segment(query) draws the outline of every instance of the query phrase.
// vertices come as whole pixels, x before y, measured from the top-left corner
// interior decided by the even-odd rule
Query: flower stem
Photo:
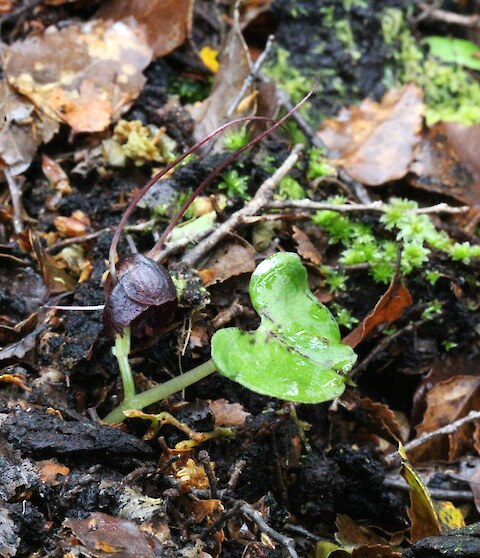
[[[115,336],[115,345],[112,349],[112,352],[117,359],[121,375],[124,394],[124,400],[131,400],[135,395],[135,386],[132,372],[128,357],[130,352],[131,342],[130,328],[128,326],[122,333]]]
[[[216,371],[216,367],[212,359],[211,359],[189,371],[153,388],[124,400],[121,404],[113,410],[103,419],[105,423],[111,424],[114,423],[121,423],[125,418],[123,411],[132,409],[139,410],[166,398],[174,393],[182,390]]]

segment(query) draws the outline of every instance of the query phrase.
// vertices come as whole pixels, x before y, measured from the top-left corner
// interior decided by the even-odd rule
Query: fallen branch
[[[420,21],[424,19],[443,22],[449,24],[472,28],[480,28],[480,15],[476,14],[468,15],[464,15],[436,8],[435,8],[424,2],[417,2],[417,5],[424,11],[418,16],[417,21]]]
[[[407,453],[440,436],[452,434],[467,423],[474,422],[480,419],[480,411],[472,411],[467,415],[449,424],[430,432],[425,433],[408,443],[404,445],[404,448]]]
[[[429,494],[435,499],[453,501],[474,501],[473,492],[466,490],[453,490],[429,488],[428,489]],[[399,477],[391,477],[387,476],[383,483],[384,486],[390,488],[398,489],[406,492],[411,490],[409,486],[403,478]]]
[[[269,35],[265,48],[255,62],[243,83],[240,91],[230,105],[227,112],[227,117],[231,117],[240,103],[243,99],[248,89],[254,82],[272,47],[274,42],[274,35]]]
[[[218,244],[222,239],[233,231],[238,226],[243,223],[245,218],[254,215],[263,209],[270,200],[273,190],[288,173],[296,163],[303,149],[302,145],[298,144],[293,149],[287,158],[284,162],[271,177],[264,181],[252,199],[241,209],[233,214],[207,237],[191,250],[183,257],[182,262],[193,267],[201,258]]]
[[[299,558],[295,548],[295,543],[293,539],[276,531],[267,524],[263,518],[262,514],[253,508],[250,504],[244,503],[240,508],[241,512],[255,522],[261,531],[284,546],[288,552],[291,558]]]
[[[309,199],[301,200],[288,200],[272,201],[265,205],[267,209],[298,209],[311,211],[328,210],[342,212],[352,212],[356,211],[367,212],[374,212],[385,213],[390,206],[383,202],[377,201],[367,204],[358,204],[354,203],[340,204],[333,204],[313,201]],[[432,206],[421,208],[415,208],[409,209],[412,213],[421,214],[443,213],[454,214],[463,214],[468,212],[471,208],[467,206],[454,207],[444,203],[440,203]]]

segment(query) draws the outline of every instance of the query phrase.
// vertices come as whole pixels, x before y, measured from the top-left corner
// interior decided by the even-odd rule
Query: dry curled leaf
[[[480,161],[478,155],[480,148],[480,125],[466,126],[455,123],[437,123],[424,133],[422,140],[415,150],[415,159],[410,168],[411,172],[415,175],[411,182],[414,187],[452,197],[461,202],[478,206],[480,198]]]
[[[58,129],[58,123],[44,115],[37,112],[32,104],[13,89],[4,81],[0,81],[0,120],[2,124],[0,131],[0,167],[7,167],[12,175],[22,174],[28,167],[40,144],[51,139]]]
[[[379,103],[366,98],[359,106],[343,109],[337,118],[327,120],[317,134],[331,152],[332,157],[337,158],[339,163],[351,177],[369,186],[376,186],[404,177],[408,171],[413,155],[413,149],[419,141],[424,109],[422,89],[410,84],[401,88],[389,91]]]
[[[311,262],[316,265],[320,265],[323,259],[322,255],[319,251],[315,246],[306,233],[296,226],[293,226],[292,228],[294,232],[293,237],[297,244],[297,252],[303,259]]]
[[[389,324],[400,318],[403,315],[405,308],[412,304],[412,298],[407,288],[400,283],[397,276],[394,276],[390,285],[375,307],[361,323],[349,334],[343,340],[344,343],[354,348],[378,325],[383,324]]]
[[[180,46],[191,33],[193,6],[193,0],[112,0],[103,4],[97,16],[103,19],[121,20],[127,17],[132,16],[145,27],[148,42],[153,50],[155,58],[163,56]]]
[[[141,72],[151,62],[152,52],[146,41],[144,33],[132,17],[131,19],[117,22],[92,21],[81,24],[72,24],[61,29],[53,26],[46,29],[42,35],[37,35],[15,43],[5,49],[5,74],[10,86],[30,99],[35,106],[52,119],[68,124],[77,132],[101,132],[113,121],[117,120],[139,94],[145,82],[145,78]]]
[[[458,375],[434,385],[426,396],[426,409],[422,423],[417,426],[417,435],[419,435],[436,430],[466,416],[472,410],[478,410],[480,406],[480,377],[472,375]],[[464,454],[465,450],[472,447],[474,443],[473,433],[474,429],[474,424],[465,424],[447,437],[440,441],[436,438],[424,444],[412,452],[411,458],[418,462],[429,459],[453,459]]]
[[[201,139],[231,118],[227,113],[232,102],[240,92],[244,82],[250,71],[250,58],[247,46],[240,29],[237,12],[233,20],[233,25],[219,57],[219,69],[215,76],[210,96],[199,105],[192,109],[193,116],[197,123],[195,130],[195,139]],[[252,107],[248,105],[243,112],[234,112],[233,117],[247,116],[252,113]],[[245,98],[252,96],[253,88],[249,87],[245,93]]]
[[[247,417],[251,414],[246,412],[241,404],[237,403],[230,403],[225,399],[209,400],[209,406],[214,417],[214,423],[216,427],[221,426],[231,427],[232,426],[243,426]]]
[[[251,273],[255,268],[255,259],[256,251],[251,245],[245,242],[241,243],[235,241],[224,243],[216,250],[206,263],[203,269],[199,271],[203,284],[207,287],[213,284],[224,281],[232,277],[245,273]]]
[[[63,524],[71,530],[80,543],[86,550],[87,554],[99,558],[106,558],[110,556],[117,558],[153,558],[159,555],[160,545],[153,536],[142,532],[136,524],[130,521],[113,517],[103,513],[96,512],[91,514],[86,518],[81,520],[67,519]]]

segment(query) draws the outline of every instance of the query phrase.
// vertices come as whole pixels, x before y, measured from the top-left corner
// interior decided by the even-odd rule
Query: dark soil
[[[91,218],[91,231],[106,230],[83,246],[93,269],[88,279],[60,297],[49,289],[37,257],[19,246],[7,218],[5,196],[0,217],[0,305],[2,346],[16,345],[2,361],[2,374],[18,374],[29,390],[9,381],[0,383],[0,557],[6,557],[198,557],[288,557],[287,547],[267,533],[262,539],[262,526],[241,510],[242,504],[261,511],[264,521],[276,532],[295,539],[298,556],[313,557],[318,540],[334,540],[338,513],[385,534],[407,529],[407,492],[384,485],[387,468],[378,447],[376,434],[363,410],[291,404],[256,394],[216,374],[148,410],[152,412],[167,411],[196,432],[213,432],[216,420],[208,402],[223,399],[249,413],[244,423],[233,427],[233,436],[215,438],[186,451],[174,447],[189,437],[171,424],[144,441],[148,423],[134,418],[119,427],[104,426],[99,420],[120,402],[122,391],[110,339],[105,335],[101,312],[54,312],[41,304],[101,305],[104,301],[102,278],[114,227],[133,192],[151,177],[151,165],[104,172],[92,166],[77,174],[72,153],[99,145],[97,137],[70,137],[66,129],[41,151],[60,162],[70,175],[73,189],[54,212],[45,206],[49,193],[38,153],[25,177],[23,203],[33,233],[45,251],[45,234],[54,231],[54,218],[80,209]],[[270,9],[245,32],[254,45],[262,47],[273,30],[279,45],[290,53],[290,63],[309,79],[321,75],[321,86],[308,110],[313,125],[345,104],[370,96],[379,99],[385,90],[382,79],[384,65],[392,61],[392,53],[382,39],[380,11],[389,6],[407,11],[409,0],[366,0],[348,12],[335,0],[274,0]],[[457,344],[453,354],[464,354],[466,361],[474,360],[479,316],[469,309],[476,297],[480,268],[451,262],[438,253],[433,260],[442,277],[432,286],[419,274],[410,276],[408,285],[415,303],[396,325],[398,330],[419,318],[428,301],[439,300],[445,305],[439,319],[407,332],[377,354],[356,379],[358,392],[412,418],[412,427],[420,420],[426,402],[413,399],[432,364],[445,357],[444,342]],[[131,358],[139,389],[146,389],[208,359],[213,320],[235,302],[242,310],[227,323],[248,330],[259,324],[248,298],[248,274],[232,277],[205,290],[196,271],[181,264],[179,255],[166,262],[173,275],[187,282],[174,320],[162,335],[134,341]],[[208,77],[193,73],[178,52],[154,62],[145,73],[149,81],[125,117],[162,126],[183,148],[191,143],[195,123],[181,103],[170,109],[165,104],[178,79],[208,88]],[[31,19],[45,26],[75,18],[92,18],[99,2],[45,3],[22,0],[12,13],[3,17],[2,38],[7,43],[22,37]],[[167,212],[157,225],[163,227],[175,210],[175,197],[201,182],[226,155],[208,153],[178,169],[165,183]],[[478,533],[467,533],[416,542],[404,557],[479,556]],[[385,290],[361,269],[349,276],[348,289],[335,299],[359,319],[369,313]],[[250,177],[249,194],[269,175],[258,161],[267,156],[280,163],[290,146],[281,132],[235,164]],[[330,8],[336,21],[348,17],[359,54],[358,60],[323,22],[323,9]],[[258,261],[275,249],[296,250],[288,220],[277,229],[270,249],[258,255]],[[182,481],[180,470],[203,463],[214,463],[213,482]],[[139,251],[146,251],[155,241],[153,233],[131,234]],[[376,347],[380,339],[374,335],[358,347],[359,363]],[[321,234],[317,239],[329,263],[336,263],[336,251]],[[330,296],[312,265],[311,282],[318,297]],[[220,215],[221,220],[243,205],[241,198],[232,198]],[[150,217],[147,200],[131,221],[143,222]],[[337,192],[334,185],[324,185],[314,193],[319,199]],[[216,32],[201,19],[195,37]],[[293,172],[305,181],[306,161]],[[239,231],[240,236],[252,242],[251,227]],[[119,253],[126,256],[131,248],[122,240]],[[185,342],[185,330],[194,328],[189,342]],[[14,328],[29,317],[33,323]],[[432,194],[429,204],[441,199]]]

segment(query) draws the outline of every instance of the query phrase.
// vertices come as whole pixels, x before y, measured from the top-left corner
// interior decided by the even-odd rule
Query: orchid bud
[[[103,316],[106,333],[110,336],[123,332],[125,328],[130,327],[132,335],[139,337],[153,334],[164,329],[167,324],[172,320],[177,306],[176,288],[168,272],[164,267],[153,260],[140,254],[133,254],[120,261],[117,265],[117,283],[112,287],[112,281],[106,283],[106,302]]]

